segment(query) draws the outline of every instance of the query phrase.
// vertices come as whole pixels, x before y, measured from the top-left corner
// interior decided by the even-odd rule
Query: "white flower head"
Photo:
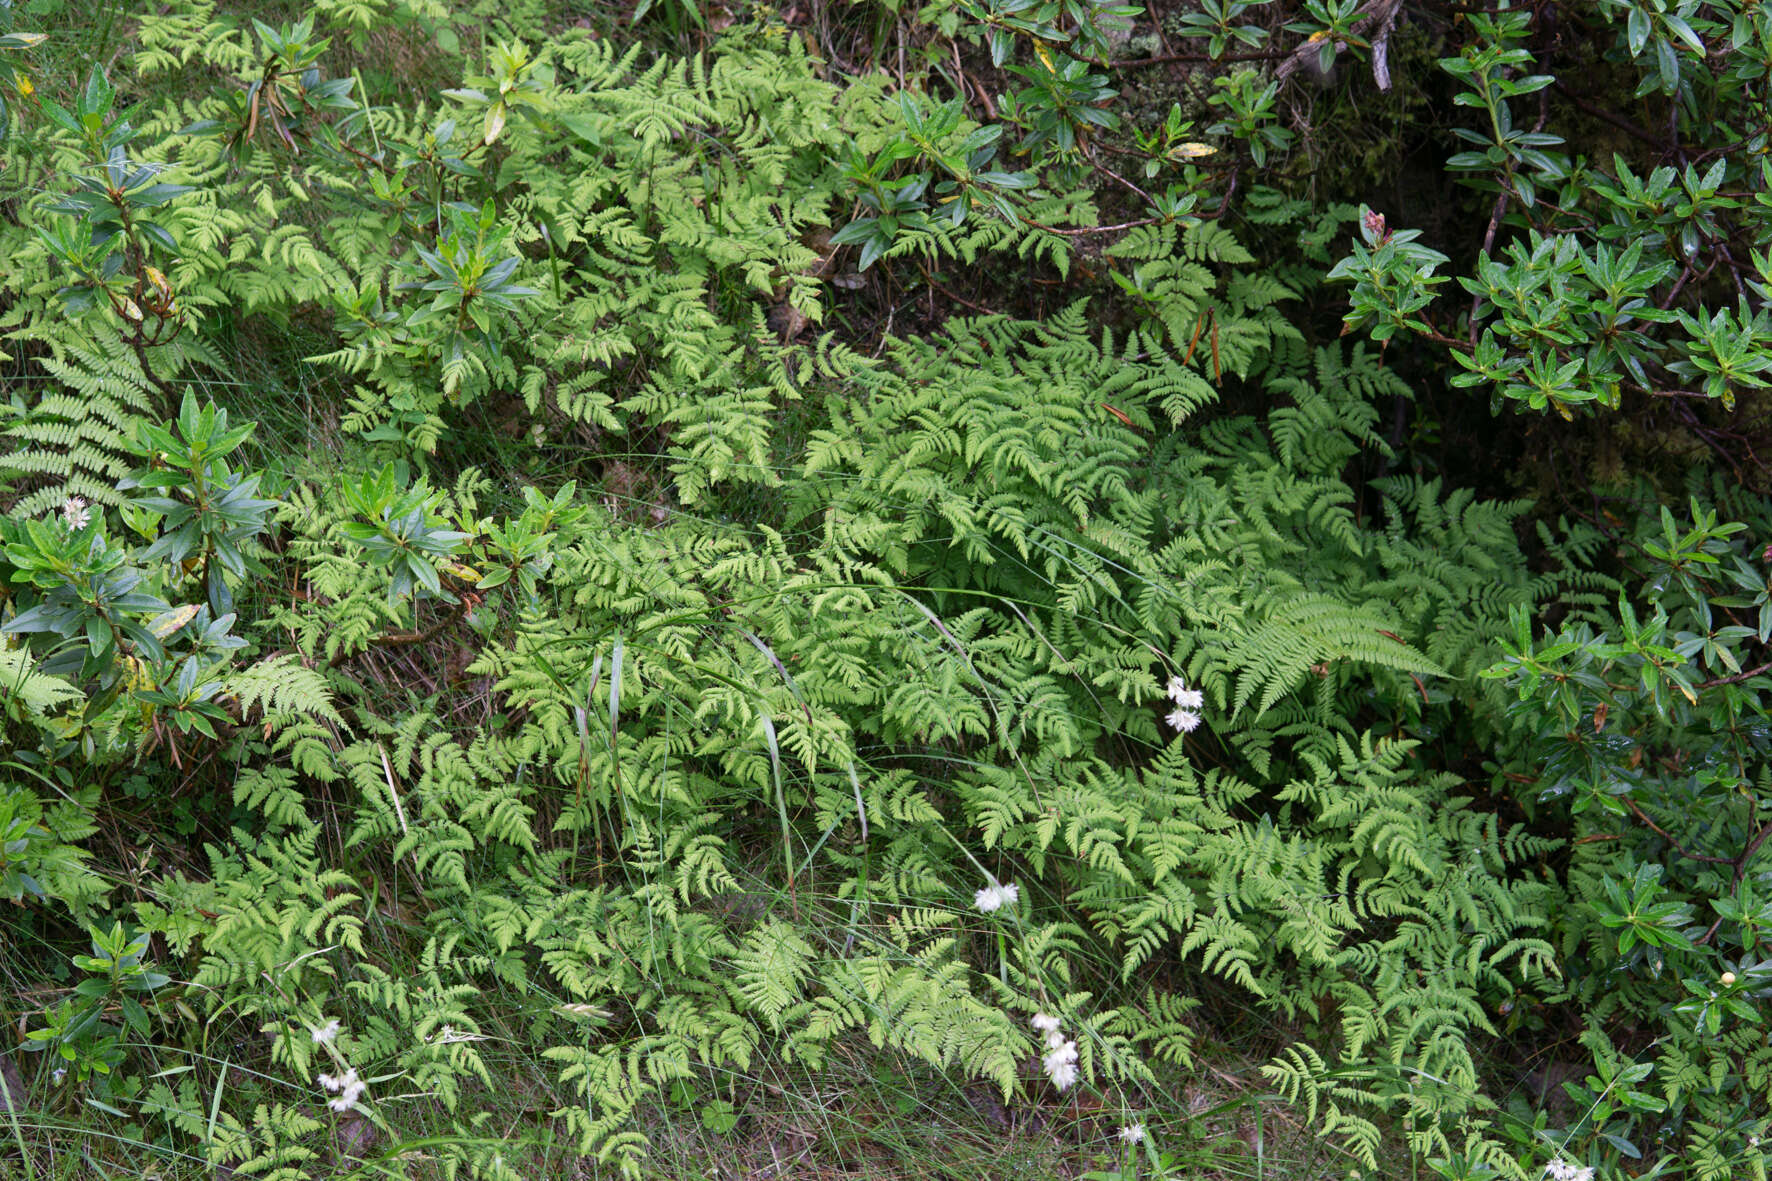
[[[1166,717],[1166,722],[1178,731],[1190,733],[1200,725],[1201,716],[1197,713],[1184,709],[1177,709]]]
[[[1175,704],[1183,709],[1196,711],[1202,709],[1204,704],[1203,692],[1196,688],[1189,688],[1183,678],[1178,675],[1171,677],[1167,683],[1165,693]]]
[[[1122,1142],[1135,1145],[1143,1142],[1146,1138],[1146,1129],[1142,1123],[1133,1123],[1121,1128],[1118,1133],[1118,1137]]]
[[[311,1037],[314,1044],[327,1045],[334,1041],[341,1029],[341,1023],[339,1019],[333,1018],[320,1028],[310,1030]]]
[[[76,531],[85,528],[90,521],[90,511],[86,499],[74,495],[64,502],[61,512],[64,521],[69,528]]]
[[[328,1101],[329,1108],[338,1112],[344,1112],[353,1108],[366,1091],[368,1085],[359,1078],[354,1068],[349,1068],[343,1076],[337,1077],[327,1074],[317,1075],[317,1081],[326,1091],[335,1093],[335,1098]]]
[[[1066,1090],[1078,1081],[1078,1071],[1074,1062],[1066,1062],[1056,1065],[1047,1071],[1048,1077],[1055,1088],[1060,1091]]]
[[[988,913],[996,911],[1005,906],[1013,907],[1017,903],[1019,896],[1019,887],[1014,884],[999,884],[994,882],[989,886],[975,892],[975,905],[981,912]]]
[[[1593,1181],[1595,1172],[1593,1168],[1580,1166],[1559,1158],[1548,1163],[1544,1175],[1552,1181]]]
[[[1078,1051],[1076,1042],[1064,1039],[1059,1034],[1049,1033],[1047,1039],[1049,1051],[1042,1059],[1043,1069],[1052,1084],[1060,1091],[1066,1090],[1078,1080],[1077,1066]]]
[[[1066,1044],[1066,1039],[1061,1030],[1061,1018],[1041,1013],[1035,1015],[1031,1022],[1034,1029],[1043,1035],[1044,1042],[1049,1052],[1058,1053]]]

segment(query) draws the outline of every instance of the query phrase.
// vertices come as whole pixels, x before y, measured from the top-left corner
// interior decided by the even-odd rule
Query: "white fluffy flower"
[[[1042,1034],[1048,1052],[1042,1057],[1042,1067],[1049,1080],[1061,1092],[1078,1082],[1078,1048],[1076,1042],[1066,1038],[1062,1032],[1060,1018],[1041,1013],[1034,1016],[1031,1022],[1034,1029]]]
[[[326,1074],[317,1075],[317,1082],[327,1091],[335,1093],[335,1097],[328,1101],[330,1109],[339,1112],[344,1112],[353,1108],[366,1091],[368,1085],[359,1078],[354,1068],[350,1068],[341,1078]]]
[[[85,528],[91,519],[87,500],[78,496],[72,496],[65,501],[61,511],[65,523],[70,529],[77,530]]]
[[[1177,709],[1166,717],[1165,721],[1179,732],[1192,732],[1199,726],[1201,719],[1200,714],[1184,709]]]
[[[1019,887],[1014,884],[998,884],[993,882],[991,886],[978,890],[975,894],[975,905],[981,912],[988,913],[993,912],[1005,906],[1013,907],[1017,903],[1019,896]]]
[[[333,1042],[342,1027],[339,1019],[333,1017],[323,1027],[310,1030],[312,1041],[316,1044],[329,1044]]]
[[[1146,1137],[1146,1129],[1142,1123],[1134,1123],[1120,1128],[1118,1135],[1119,1139],[1128,1144],[1137,1144],[1143,1142]]]
[[[1077,1060],[1078,1054],[1076,1043],[1070,1040],[1062,1040],[1043,1057],[1043,1067],[1049,1074],[1059,1065],[1067,1063],[1073,1063]]]
[[[1042,1061],[1043,1069],[1054,1086],[1061,1091],[1066,1090],[1077,1081],[1078,1074],[1076,1065],[1078,1054],[1076,1042],[1062,1039],[1062,1035],[1048,1034],[1048,1044],[1051,1048]]]
[[[1066,1090],[1078,1081],[1078,1071],[1074,1062],[1066,1062],[1056,1065],[1047,1071],[1050,1080],[1056,1089],[1060,1091]]]
[[[1546,1167],[1544,1175],[1552,1181],[1593,1181],[1595,1173],[1593,1168],[1585,1167],[1560,1159],[1552,1160]]]
[[[1198,711],[1203,708],[1204,703],[1203,692],[1196,688],[1189,688],[1183,678],[1178,675],[1170,678],[1166,685],[1165,694],[1179,707],[1186,710]]]

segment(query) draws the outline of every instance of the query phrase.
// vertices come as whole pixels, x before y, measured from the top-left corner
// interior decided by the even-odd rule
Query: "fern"
[[[263,713],[267,731],[284,718],[305,717],[321,720],[340,730],[349,730],[347,724],[334,705],[330,687],[325,677],[316,670],[302,666],[292,656],[284,655],[267,659],[232,673],[224,682],[224,692],[236,700],[243,717],[256,707]]]
[[[200,0],[141,15],[136,71],[229,79],[147,113],[167,174],[195,187],[164,220],[179,249],[162,261],[188,319],[142,366],[101,310],[64,321],[31,205],[0,236],[21,259],[4,326],[36,351],[0,468],[15,518],[41,516],[75,494],[114,511],[80,535],[67,517],[35,536],[4,523],[4,623],[25,617],[30,650],[0,648],[0,702],[22,766],[69,799],[5,788],[44,893],[83,916],[107,890],[75,845],[97,832],[94,804],[143,796],[196,839],[162,865],[129,867],[131,916],[185,982],[127,1054],[210,1046],[209,1022],[243,1020],[252,1099],[233,1100],[211,1053],[131,1080],[177,1142],[241,1174],[288,1175],[330,1167],[316,1122],[259,1076],[309,1081],[338,1055],[427,1099],[362,1117],[438,1156],[443,1173],[512,1174],[483,1115],[520,1053],[563,1144],[598,1167],[644,1176],[654,1110],[712,1077],[808,1069],[874,1053],[1039,1103],[1032,1015],[1061,1016],[1085,1087],[1132,1099],[1205,1052],[1190,1016],[1203,994],[1313,1032],[1266,1064],[1272,1086],[1369,1169],[1393,1133],[1419,1155],[1501,1162],[1480,1058],[1502,1012],[1579,1002],[1598,1020],[1655,1010],[1655,985],[1572,969],[1582,948],[1612,937],[1591,911],[1606,891],[1603,853],[1551,837],[1454,772],[1522,743],[1504,684],[1478,678],[1553,601],[1590,652],[1620,586],[1594,568],[1617,548],[1594,529],[1544,527],[1532,561],[1520,542],[1532,509],[1405,473],[1380,423],[1413,390],[1367,348],[1306,338],[1310,268],[1258,262],[1260,228],[1296,223],[1319,251],[1353,211],[1305,211],[1270,190],[1250,194],[1249,226],[1183,216],[1127,230],[1101,253],[1045,226],[1098,221],[1089,193],[1031,191],[1020,212],[905,229],[883,260],[894,280],[1011,263],[1075,275],[1070,298],[1038,319],[954,313],[925,335],[860,343],[832,228],[852,197],[838,158],[880,152],[902,125],[881,78],[838,86],[802,40],[766,23],[727,31],[694,56],[650,56],[579,31],[488,46],[486,70],[431,102],[369,105],[359,80],[268,67],[265,34]],[[313,420],[350,438],[336,455],[279,464],[265,486],[289,485],[261,548],[262,586],[225,584],[198,628],[202,548],[172,561],[183,501],[123,494],[166,485],[195,504],[201,494],[137,449],[169,381],[212,379],[220,398],[250,396],[218,353],[247,346],[312,367]],[[111,617],[37,632],[51,589],[66,601],[75,535],[124,579],[127,651],[99,669]],[[1750,1061],[1762,1093],[1772,1064],[1735,1030],[1724,1051],[1671,1040],[1657,1047],[1665,1095],[1720,1094],[1729,1064]],[[388,21],[431,47],[438,4],[327,0],[315,41]],[[286,139],[239,103],[283,78],[291,100]],[[54,131],[45,153],[72,171],[79,145]]]
[[[160,417],[156,396],[136,357],[114,338],[99,337],[91,340],[58,341],[58,353],[39,359],[45,390],[23,413],[15,413],[0,435],[9,441],[8,454],[0,458],[0,481],[20,481],[25,486],[10,510],[21,516],[38,516],[76,495],[92,504],[115,505],[122,501],[116,485],[137,466],[132,450],[140,425]]]
[[[16,720],[47,724],[52,714],[71,702],[85,700],[85,693],[65,679],[43,673],[28,651],[0,647],[0,692],[9,712]]]

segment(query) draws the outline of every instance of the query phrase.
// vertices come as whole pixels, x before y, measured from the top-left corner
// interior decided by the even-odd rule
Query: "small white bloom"
[[[52,1073],[51,1078],[53,1084],[60,1085],[67,1073],[66,1068],[56,1068]]]
[[[1561,1159],[1552,1160],[1546,1167],[1545,1174],[1551,1181],[1593,1181],[1594,1169],[1577,1165]]]
[[[1062,1039],[1060,1035],[1048,1035],[1048,1045],[1052,1047],[1044,1057],[1042,1063],[1045,1073],[1056,1088],[1061,1091],[1066,1090],[1077,1081],[1078,1074],[1076,1064],[1078,1053],[1076,1042]]]
[[[1079,1055],[1075,1041],[1062,1040],[1045,1055],[1043,1061],[1043,1067],[1049,1073],[1058,1065],[1066,1063],[1074,1063]]]
[[[1005,906],[1014,906],[1019,899],[1019,887],[1014,884],[993,884],[975,892],[975,905],[981,912],[991,913]]]
[[[1178,731],[1183,732],[1192,732],[1199,726],[1201,719],[1200,714],[1184,709],[1178,709],[1166,717],[1167,723]]]
[[[1143,1142],[1146,1137],[1146,1129],[1142,1123],[1134,1123],[1121,1128],[1118,1133],[1119,1139],[1128,1144],[1137,1144]]]
[[[1189,688],[1183,678],[1178,675],[1170,678],[1166,686],[1165,693],[1177,706],[1183,709],[1196,711],[1202,709],[1204,704],[1203,692],[1196,688]]]
[[[65,501],[61,511],[64,521],[70,529],[77,530],[85,528],[90,520],[90,513],[87,500],[78,496],[72,496]]]
[[[1057,1065],[1047,1072],[1050,1080],[1056,1089],[1060,1091],[1066,1090],[1078,1081],[1078,1071],[1074,1062],[1065,1062]]]
[[[336,1093],[336,1097],[328,1101],[329,1106],[333,1111],[344,1112],[353,1108],[366,1091],[368,1085],[359,1078],[354,1068],[350,1068],[343,1076],[337,1077],[327,1074],[319,1074],[316,1079],[325,1090]]]
[[[323,1027],[310,1030],[313,1043],[324,1045],[332,1043],[341,1029],[340,1019],[332,1018]]]
[[[1076,1042],[1066,1039],[1060,1028],[1060,1019],[1046,1014],[1036,1014],[1031,1023],[1035,1029],[1043,1035],[1048,1052],[1043,1056],[1042,1067],[1048,1078],[1058,1090],[1063,1091],[1074,1085],[1078,1077],[1077,1067],[1078,1049]]]

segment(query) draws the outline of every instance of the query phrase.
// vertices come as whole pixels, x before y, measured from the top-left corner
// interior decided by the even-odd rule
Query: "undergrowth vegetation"
[[[1764,1178],[1772,1112],[1772,769],[1772,420],[1771,13],[1743,0],[1534,3],[993,0],[795,5],[315,0],[313,4],[0,0],[0,1024],[0,1172],[36,1179],[114,1170],[187,1177],[930,1176],[1094,1177]]]

